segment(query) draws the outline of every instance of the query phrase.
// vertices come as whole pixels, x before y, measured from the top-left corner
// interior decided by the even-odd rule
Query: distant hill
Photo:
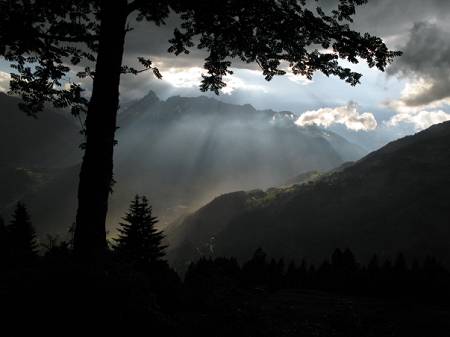
[[[0,92],[0,112],[1,116],[0,131],[0,167],[16,167],[20,166],[25,167],[51,168],[62,167],[77,163],[80,159],[81,152],[78,146],[82,143],[82,138],[79,132],[80,128],[69,114],[62,111],[56,111],[47,109],[38,114],[37,118],[30,117],[18,108],[19,99]]]
[[[54,230],[58,228],[65,231],[73,220],[69,218],[66,210],[73,206],[76,199],[76,186],[78,173],[72,168],[80,161],[81,153],[79,146],[83,140],[80,134],[80,127],[68,112],[45,109],[35,118],[28,116],[18,108],[19,99],[0,92],[0,112],[2,121],[0,127],[0,214],[6,217],[10,214],[15,203],[20,200],[24,201],[29,205],[34,219],[40,231]]]
[[[172,250],[170,254],[171,260],[180,267],[188,260],[196,258],[199,254],[230,255],[243,259],[248,258],[257,247],[265,249],[269,255],[300,258],[305,257],[317,262],[325,257],[336,247],[349,247],[363,260],[375,252],[383,256],[392,256],[401,251],[409,256],[422,257],[430,253],[450,264],[450,121],[432,127],[415,135],[397,140],[353,163],[300,184],[281,188],[274,188],[264,191],[238,192],[222,195],[183,220],[170,226],[168,230]]]
[[[294,123],[294,115],[289,112],[277,112],[270,110],[256,110],[252,106],[227,104],[215,99],[204,97],[189,98],[176,96],[163,101],[151,92],[141,99],[127,104],[119,113],[118,145],[115,150],[115,181],[114,192],[111,198],[108,223],[113,230],[128,206],[129,202],[136,193],[148,195],[163,226],[221,194],[239,189],[250,189],[281,184],[301,171],[330,170],[346,161],[361,158],[365,151],[336,134],[317,127],[299,128]],[[6,114],[7,123],[1,125],[0,139],[2,160],[0,167],[0,181],[9,186],[0,198],[0,212],[6,215],[10,213],[11,206],[19,199],[28,203],[35,223],[40,232],[64,231],[73,222],[76,205],[76,190],[81,152],[78,147],[83,140],[78,133],[79,127],[73,119],[58,112],[47,110],[40,114],[38,120],[28,117],[17,108],[18,99],[0,94],[0,105],[2,113]]]

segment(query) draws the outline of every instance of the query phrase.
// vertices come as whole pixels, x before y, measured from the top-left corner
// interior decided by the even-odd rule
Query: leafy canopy
[[[326,12],[319,7],[317,0],[151,0],[117,0],[127,2],[127,10],[124,14],[131,20],[150,21],[161,26],[172,12],[180,18],[179,27],[175,28],[168,52],[176,55],[187,54],[194,48],[203,49],[208,53],[204,65],[205,71],[200,87],[202,91],[212,90],[217,94],[226,85],[223,80],[227,74],[233,74],[230,69],[233,61],[258,64],[267,81],[278,75],[284,75],[287,67],[295,74],[311,78],[317,70],[328,76],[333,75],[353,85],[358,84],[362,75],[340,64],[338,59],[344,59],[352,63],[358,63],[360,59],[365,60],[369,66],[383,70],[400,52],[389,50],[381,38],[352,30],[350,25],[357,6],[364,4],[368,0],[336,0],[336,9]],[[100,33],[100,21],[102,10],[110,0],[0,0],[0,56],[11,62],[15,71],[12,75],[11,92],[22,96],[24,103],[22,107],[29,115],[34,115],[43,108],[44,102],[50,102],[57,107],[70,107],[74,116],[86,111],[87,100],[79,83],[71,78],[95,77],[95,65]],[[136,74],[150,69],[160,79],[161,74],[149,58],[143,56],[138,59],[143,69],[136,69],[127,65],[122,66],[122,73]],[[132,30],[130,24],[123,29]]]

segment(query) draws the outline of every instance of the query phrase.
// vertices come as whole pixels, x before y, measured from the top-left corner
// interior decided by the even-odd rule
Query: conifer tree
[[[369,262],[367,269],[368,269],[369,273],[374,274],[379,273],[380,269],[379,260],[377,255],[375,254],[374,254]]]
[[[7,244],[8,244],[6,227],[3,219],[0,215],[0,267],[2,267],[6,264],[8,248]]]
[[[297,283],[298,270],[296,266],[294,261],[292,260],[289,264],[286,271],[285,278],[285,282],[286,286],[290,287],[294,287],[297,286],[298,282]]]
[[[247,285],[255,286],[265,285],[268,280],[268,264],[266,259],[267,257],[266,253],[264,252],[262,248],[258,248],[254,253],[251,259],[244,264],[242,268],[244,277],[244,280]]]
[[[11,262],[17,265],[26,265],[35,261],[37,257],[38,246],[35,231],[32,225],[30,216],[24,203],[18,202],[17,204],[10,223],[7,229]]]
[[[406,260],[403,254],[401,253],[399,253],[396,258],[394,266],[394,268],[397,273],[404,273],[407,269],[407,265]]]
[[[347,272],[356,272],[358,269],[358,264],[355,257],[353,253],[350,249],[347,248],[342,254],[343,264],[344,270]]]
[[[331,264],[334,270],[339,270],[343,269],[344,265],[344,259],[342,251],[338,248],[333,252],[331,259]]]
[[[119,259],[141,266],[150,264],[161,260],[165,255],[164,251],[166,247],[161,243],[164,237],[163,232],[156,229],[155,226],[158,221],[152,214],[152,208],[149,204],[147,198],[136,195],[134,199],[131,203],[128,211],[123,218],[124,222],[120,223],[119,234],[118,238],[114,239],[115,242],[114,249]]]

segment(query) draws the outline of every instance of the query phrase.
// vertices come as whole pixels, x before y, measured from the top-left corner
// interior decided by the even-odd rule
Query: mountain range
[[[361,261],[367,261],[374,252],[385,258],[392,258],[399,253],[412,257],[422,258],[427,255],[433,255],[450,264],[450,173],[450,122],[445,122],[413,135],[394,141],[353,163],[348,163],[327,173],[311,172],[299,175],[281,187],[261,190],[242,191],[221,195],[195,212],[173,224],[167,228],[171,250],[170,259],[179,269],[183,269],[187,262],[202,255],[217,256],[234,256],[241,260],[246,259],[259,247],[265,250],[269,256],[280,257],[306,258],[315,263],[327,257],[336,248],[351,248]]]
[[[187,213],[196,209],[218,195],[239,189],[267,188],[281,183],[303,171],[327,171],[345,162],[360,158],[365,154],[364,150],[335,133],[314,126],[306,127],[296,127],[294,114],[286,111],[258,110],[249,105],[235,105],[222,102],[216,99],[204,97],[172,97],[162,101],[151,91],[143,98],[126,104],[119,114],[118,144],[115,156],[115,179],[114,192],[111,197],[108,223],[111,233],[126,210],[129,202],[136,193],[148,195],[162,227]],[[2,188],[0,195],[0,213],[7,217],[16,201],[22,200],[29,206],[34,223],[40,233],[64,233],[75,219],[78,172],[82,154],[79,147],[83,140],[79,132],[80,126],[78,121],[63,111],[48,109],[39,114],[37,119],[27,116],[17,108],[18,99],[0,93],[0,107],[4,116],[0,129],[0,181]]]

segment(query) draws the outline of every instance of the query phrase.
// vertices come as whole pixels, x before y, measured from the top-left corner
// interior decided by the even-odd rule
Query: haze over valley
[[[126,210],[129,200],[137,193],[146,193],[151,199],[163,227],[186,213],[194,211],[215,197],[227,192],[277,186],[303,172],[314,171],[328,171],[346,162],[358,159],[368,152],[364,148],[331,131],[314,125],[301,127],[295,124],[297,117],[293,112],[254,109],[251,105],[233,105],[208,97],[186,98],[176,96],[162,101],[152,91],[141,99],[128,104],[119,114],[119,129],[117,138],[114,193],[112,194],[108,224],[113,228]],[[4,157],[1,167],[4,172],[1,177],[7,192],[2,195],[2,207],[5,214],[19,200],[25,200],[29,206],[39,232],[64,232],[74,220],[77,178],[81,153],[78,147],[84,140],[78,133],[80,126],[72,117],[53,111],[45,111],[39,119],[31,119],[22,114],[17,107],[18,100],[1,94],[2,105],[9,117],[3,125],[1,145],[15,156]],[[27,138],[23,138],[23,133],[15,131],[21,129],[27,134]],[[29,139],[38,139],[39,143],[29,143]],[[56,212],[47,212],[48,207],[52,207]]]

